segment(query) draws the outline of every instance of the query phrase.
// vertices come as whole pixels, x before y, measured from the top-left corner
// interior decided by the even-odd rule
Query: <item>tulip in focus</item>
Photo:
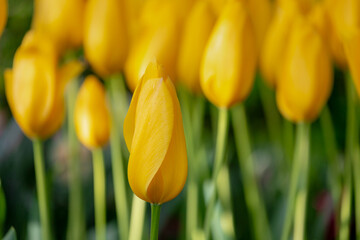
[[[179,80],[189,89],[193,92],[197,93],[201,92],[199,74],[200,64],[204,49],[215,22],[215,17],[208,2],[199,0],[194,6],[189,14],[184,27],[179,52],[177,67],[177,75]]]
[[[0,37],[5,27],[7,19],[8,13],[8,7],[7,0],[0,0]]]
[[[180,108],[175,89],[169,77],[164,74],[162,69],[157,63],[151,62],[147,68],[143,76],[134,93],[124,124],[124,135],[126,143],[130,153],[128,168],[128,177],[131,188],[137,196],[147,202],[159,204],[169,201],[176,197],[182,190],[186,181],[187,175],[187,161],[186,146]]]
[[[75,117],[74,117],[76,133],[81,143],[90,149],[100,148],[107,144],[109,140],[110,132],[110,115],[106,100],[106,95],[104,87],[98,79],[94,76],[88,76],[85,80],[81,87],[77,97],[74,111]]]
[[[251,21],[244,5],[241,1],[230,1],[223,10],[213,30],[208,42],[203,56],[200,73],[200,81],[202,89],[206,97],[214,104],[219,107],[229,107],[236,103],[241,101],[247,97],[252,87],[254,77],[256,62],[256,55],[255,36],[252,27]]]
[[[6,95],[10,108],[15,119],[24,133],[31,139],[45,139],[53,134],[60,128],[64,118],[64,89],[68,81],[80,74],[83,69],[81,62],[74,61],[64,64],[59,70],[57,67],[56,51],[51,41],[40,34],[29,32],[24,38],[22,44],[15,54],[12,70],[8,69],[5,73],[5,81]]]
[[[125,65],[125,72],[127,84],[131,91],[134,91],[140,79],[144,73],[149,63],[155,58],[162,64],[173,79],[174,79],[176,68],[176,63],[178,50],[179,34],[179,29],[178,17],[176,13],[176,10],[173,5],[167,4],[162,7],[166,8],[153,13],[157,16],[154,16],[160,24],[155,24],[144,29],[132,45],[127,59]],[[160,14],[158,16],[154,13]]]
[[[299,18],[294,24],[286,51],[283,66],[279,72],[279,77],[278,86],[276,94],[277,102],[280,111],[284,117],[291,121],[298,122],[311,122],[317,117],[328,99],[330,95],[333,83],[332,74],[332,67],[328,51],[319,33],[305,19]]]
[[[61,54],[68,50],[80,47],[82,43],[83,31],[83,24],[85,0],[35,0],[34,7],[33,28],[38,31],[50,36],[51,38],[56,44],[59,54]]]
[[[127,32],[125,24],[124,9],[123,1],[113,0],[89,0],[86,5],[84,28],[84,49],[86,58],[97,73],[103,77],[107,77],[113,74],[120,73],[123,68],[127,52],[128,45],[127,42]]]

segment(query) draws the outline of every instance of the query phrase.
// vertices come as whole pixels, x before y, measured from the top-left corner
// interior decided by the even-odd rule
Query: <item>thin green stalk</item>
[[[95,149],[92,151],[93,159],[93,166],[94,196],[95,216],[95,220],[96,240],[106,240],[106,187],[105,170],[105,166],[103,154],[101,149]]]
[[[337,152],[338,147],[336,141],[334,127],[331,116],[328,106],[325,106],[323,111],[320,117],[320,122],[322,130],[325,147],[326,154],[327,156],[329,169],[328,180],[330,183],[330,187],[333,200],[335,206],[338,206],[341,190],[341,182],[340,165],[337,158],[338,153]],[[336,208],[335,214],[336,224],[338,223],[339,217],[338,211]]]
[[[275,101],[274,92],[265,84],[263,79],[258,74],[259,80],[259,87],[260,99],[262,103],[264,110],[266,120],[267,128],[268,129],[271,142],[277,144],[280,148],[282,144],[281,129],[281,119],[277,109]]]
[[[81,175],[81,168],[79,154],[79,143],[76,136],[75,132],[74,119],[74,109],[76,97],[77,96],[78,84],[77,79],[73,79],[68,85],[67,92],[67,107],[68,129],[69,162],[69,217],[68,224],[67,239],[80,239],[78,240],[84,239],[85,235],[85,224],[83,204],[82,190]]]
[[[212,218],[217,197],[216,182],[221,168],[225,161],[225,147],[227,143],[228,123],[229,125],[228,116],[228,109],[224,108],[219,108],[219,115],[217,133],[216,145],[215,154],[215,159],[213,172],[212,179],[212,185],[214,188],[211,194],[209,202],[206,209],[205,220],[204,225],[205,239],[209,239],[210,235],[210,231]]]
[[[143,227],[144,223],[146,206],[146,202],[139,198],[134,194],[133,197],[132,203],[131,218],[129,236],[129,240],[140,240],[142,239],[143,231]]]
[[[294,128],[293,123],[285,119],[283,121],[283,137],[285,153],[286,159],[288,159],[288,166],[291,166],[291,159],[293,158],[294,150],[293,148],[294,144]]]
[[[290,187],[288,195],[287,206],[285,218],[282,235],[281,240],[288,240],[290,234],[294,212],[296,198],[302,176],[302,170],[304,167],[304,161],[308,161],[308,146],[307,146],[309,139],[309,133],[310,129],[308,124],[301,123],[297,125],[296,143],[294,157],[292,166],[293,166],[291,174]],[[306,181],[305,183],[302,185],[306,185]],[[304,177],[302,180],[304,181]]]
[[[151,204],[151,227],[150,236],[150,240],[158,240],[159,225],[160,213],[160,209],[161,205],[157,204]]]
[[[38,200],[40,216],[42,235],[42,240],[52,240],[51,225],[50,220],[49,209],[47,197],[47,188],[45,171],[43,145],[42,141],[38,139],[34,139],[33,141],[34,157],[34,161],[36,180]]]
[[[109,85],[108,89],[110,98],[111,112],[112,121],[111,138],[110,142],[111,146],[111,153],[114,187],[115,197],[115,201],[119,235],[121,236],[121,239],[128,239],[129,229],[129,217],[127,193],[127,186],[124,162],[122,155],[121,148],[123,142],[121,138],[124,119],[127,109],[128,101],[126,97],[126,91],[124,81],[120,75],[115,75],[107,80]]]
[[[356,121],[356,94],[352,80],[349,73],[346,80],[347,90],[347,111],[346,138],[345,161],[345,168],[343,188],[343,193],[341,205],[339,239],[344,240],[349,239],[350,224],[351,216],[351,200],[352,178],[352,169],[351,163],[355,157],[355,153],[357,140],[358,135],[357,134],[358,127]],[[360,207],[360,206],[356,206],[356,208]]]
[[[268,222],[266,212],[265,206],[263,201],[257,184],[256,179],[254,168],[254,160],[252,156],[252,152],[251,147],[245,110],[243,104],[235,107],[232,111],[232,120],[234,132],[236,147],[241,172],[245,195],[245,200],[251,216],[253,229],[254,239],[259,240],[271,239],[271,233]]]
[[[295,156],[296,160],[300,162],[300,179],[298,179],[299,187],[298,191],[296,195],[295,209],[294,224],[294,240],[301,240],[306,239],[305,233],[306,205],[307,194],[308,178],[309,161],[310,133],[310,124],[301,123],[298,124],[299,132],[299,142],[296,144],[299,144],[299,151],[295,152],[300,155]]]

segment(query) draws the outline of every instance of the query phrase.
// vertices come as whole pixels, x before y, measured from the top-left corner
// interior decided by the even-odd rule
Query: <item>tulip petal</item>
[[[59,87],[58,89],[60,89],[60,93],[62,93],[65,88],[67,83],[71,80],[77,77],[83,72],[85,68],[84,64],[80,61],[76,60],[72,60],[62,65],[60,69],[58,71],[57,79],[57,83]]]
[[[149,79],[142,83],[141,91],[139,93],[135,116],[135,128],[131,146],[128,173],[129,182],[132,189],[139,197],[147,201],[150,200],[147,195],[148,188],[163,162],[171,140],[174,124],[174,107],[171,99],[171,95],[162,78],[156,78],[154,79]]]

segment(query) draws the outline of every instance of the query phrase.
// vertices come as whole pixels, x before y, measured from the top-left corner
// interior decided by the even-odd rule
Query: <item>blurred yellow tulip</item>
[[[278,107],[283,116],[291,121],[298,122],[309,122],[314,120],[319,114],[329,97],[333,85],[332,72],[332,67],[328,50],[323,41],[320,35],[311,24],[311,23],[300,17],[294,22],[290,35],[289,43],[286,48],[286,52],[284,58],[284,64],[279,72],[279,76],[276,96]]]
[[[64,115],[64,88],[69,80],[81,73],[83,66],[80,62],[74,61],[64,64],[61,69],[57,69],[57,60],[54,47],[51,47],[52,42],[44,37],[33,32],[29,32],[25,37],[22,44],[15,54],[12,70],[7,69],[5,73],[5,80],[6,96],[11,110],[15,119],[25,134],[32,139],[38,138],[45,139],[59,129],[63,121]]]
[[[75,105],[74,116],[75,128],[79,141],[88,148],[91,149],[101,148],[108,143],[110,135],[110,113],[107,105],[105,89],[99,80],[93,75],[87,76],[79,91]]]
[[[140,198],[148,202],[160,204],[169,201],[177,196],[183,188],[187,177],[187,161],[186,146],[180,108],[175,89],[170,79],[164,75],[163,71],[157,63],[151,62],[147,68],[145,73],[135,91],[124,124],[124,135],[126,143],[130,153],[128,168],[128,175],[129,183],[134,193]]]
[[[256,62],[256,55],[255,36],[252,27],[251,21],[244,5],[241,1],[230,1],[224,8],[213,30],[206,46],[202,60],[200,72],[200,81],[202,89],[206,97],[214,104],[219,107],[229,107],[234,104],[241,101],[247,97],[253,85]]]
[[[344,70],[347,66],[347,63],[344,49],[343,44],[339,37],[336,33],[334,28],[334,24],[329,14],[329,9],[325,2],[320,2],[315,4],[311,10],[308,16],[310,21],[323,37],[324,41],[328,46],[335,64]]]
[[[154,26],[150,26],[142,32],[142,34],[137,37],[136,41],[132,44],[125,66],[126,81],[130,90],[134,91],[147,66],[153,58],[157,59],[164,67],[169,75],[174,79],[176,68],[176,62],[178,50],[179,34],[179,25],[178,18],[176,14],[176,10],[173,5],[166,4],[164,7],[166,7],[167,11],[163,10],[159,11],[159,15],[155,17],[161,20],[161,24],[154,24]]]
[[[289,38],[289,33],[291,29],[293,22],[297,15],[301,14],[298,4],[294,1],[287,1],[278,5],[273,19],[266,34],[260,56],[260,69],[265,81],[267,82],[270,87],[276,87],[278,68],[281,68],[283,59],[284,50]]]
[[[120,73],[123,68],[127,52],[128,45],[127,42],[127,32],[125,24],[124,7],[122,1],[114,0],[88,0],[85,11],[84,34],[84,49],[86,58],[97,73],[102,76],[105,77],[109,76],[113,74]]]
[[[335,28],[341,39],[345,38],[352,33],[354,29],[360,29],[360,0],[329,0],[328,5],[330,9],[329,9],[334,19]]]
[[[83,24],[85,0],[35,0],[34,8],[33,27],[36,31],[39,31],[49,35],[56,44],[59,54],[61,54],[70,49],[80,47],[82,43],[83,31]]]
[[[3,31],[6,24],[8,13],[8,7],[7,0],[0,0],[0,36],[1,36]]]
[[[177,72],[178,80],[194,93],[200,93],[201,91],[199,76],[200,63],[204,50],[205,46],[215,22],[215,16],[207,1],[199,0],[193,7],[185,23],[179,50],[179,53],[177,67]]]

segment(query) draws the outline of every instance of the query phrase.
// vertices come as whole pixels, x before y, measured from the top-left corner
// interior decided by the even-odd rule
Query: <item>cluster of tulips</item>
[[[6,97],[13,116],[25,135],[33,141],[37,196],[43,240],[53,240],[43,149],[43,141],[54,135],[67,119],[70,181],[68,239],[82,239],[86,238],[82,201],[81,165],[77,139],[92,152],[93,162],[95,224],[96,240],[106,239],[106,187],[103,148],[110,142],[118,232],[121,239],[142,239],[146,202],[151,203],[151,220],[150,239],[158,239],[160,205],[175,198],[185,187],[186,207],[184,233],[185,239],[239,239],[234,228],[227,151],[230,128],[234,138],[246,203],[251,222],[253,239],[259,240],[282,239],[307,239],[306,218],[310,149],[311,123],[319,117],[325,138],[331,194],[335,206],[336,232],[340,240],[350,239],[351,218],[354,206],[356,237],[360,240],[360,147],[358,131],[357,104],[360,93],[360,0],[98,0],[34,0],[33,24],[14,55],[12,68],[4,71]],[[262,79],[259,88],[271,143],[284,153],[277,166],[291,169],[286,186],[287,199],[281,236],[275,236],[270,227],[269,218],[257,179],[244,102],[252,90],[256,76]],[[346,73],[347,114],[345,158],[340,160],[330,113],[326,105],[333,87],[333,64]],[[215,128],[216,138],[213,155],[202,153],[206,104],[206,99],[218,108]],[[0,0],[0,35],[5,26],[8,8],[6,0]],[[212,230],[220,211],[228,220],[220,233]],[[297,128],[293,152],[292,129],[293,123]],[[128,185],[135,195],[129,199]],[[130,105],[128,90],[133,92]],[[206,175],[206,169],[211,169],[211,173]],[[293,161],[281,161],[287,158]]]

